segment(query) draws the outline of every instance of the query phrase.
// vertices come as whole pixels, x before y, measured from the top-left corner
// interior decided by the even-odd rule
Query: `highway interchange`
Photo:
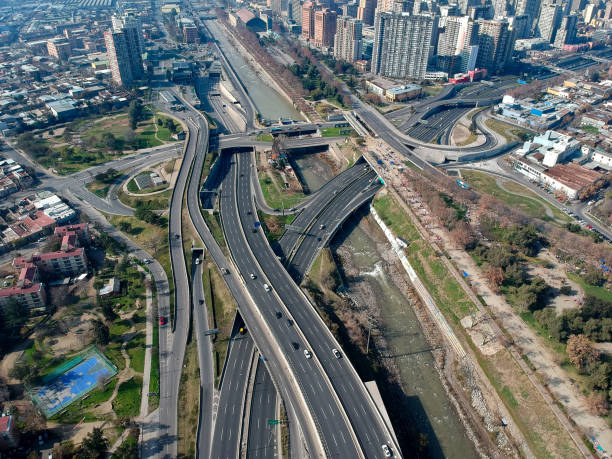
[[[133,256],[143,260],[152,257],[109,224],[97,210],[118,215],[133,215],[133,210],[119,201],[113,191],[104,199],[88,191],[84,185],[101,172],[110,170],[129,171],[184,155],[170,201],[168,233],[174,285],[174,309],[170,311],[168,279],[162,266],[154,260],[149,266],[157,287],[158,315],[173,319],[168,326],[160,326],[160,408],[141,423],[145,440],[140,447],[144,457],[177,457],[178,396],[188,331],[193,319],[200,369],[201,398],[197,445],[198,457],[238,458],[245,450],[248,457],[279,457],[278,432],[267,421],[277,418],[281,398],[287,411],[292,449],[312,457],[383,457],[382,445],[390,445],[395,457],[402,457],[396,438],[346,355],[336,358],[331,349],[342,349],[298,285],[316,257],[346,219],[363,204],[370,200],[382,185],[375,171],[362,160],[330,181],[301,205],[288,211],[298,215],[282,237],[274,254],[258,221],[257,209],[278,214],[266,204],[259,187],[252,151],[239,151],[245,147],[270,146],[252,137],[263,130],[253,129],[254,106],[219,48],[226,73],[234,85],[246,122],[244,126],[251,137],[239,132],[242,126],[226,113],[219,99],[209,103],[230,135],[220,138],[218,203],[228,252],[220,247],[203,219],[200,201],[201,176],[210,136],[207,120],[184,98],[176,94],[188,110],[172,114],[181,118],[189,135],[182,149],[174,145],[138,153],[64,177],[54,176],[36,166],[14,149],[3,152],[6,156],[35,166],[42,187],[68,196],[74,205],[113,237],[127,244]],[[377,112],[354,97],[353,111],[368,128],[420,168],[437,171],[416,153],[437,138],[447,145],[450,128],[483,97],[495,99],[499,94],[472,88],[460,90],[461,104],[452,89],[446,89],[436,98],[430,99],[412,112],[394,112],[405,134]],[[183,206],[185,201],[189,217],[203,243],[205,256],[211,257],[237,304],[239,312],[217,396],[214,384],[211,336],[205,333],[209,326],[202,277],[202,264],[185,265],[183,233]],[[486,151],[498,146],[499,139],[489,133],[478,116],[476,121],[487,139],[483,145],[458,149],[464,153]],[[289,140],[290,149],[323,145],[335,140],[309,137]],[[237,331],[243,320],[248,331],[245,335]]]

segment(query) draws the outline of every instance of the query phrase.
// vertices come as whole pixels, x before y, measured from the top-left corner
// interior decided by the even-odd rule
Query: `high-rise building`
[[[461,68],[461,60],[460,56],[463,49],[471,44],[474,27],[474,23],[468,16],[456,17],[451,16],[440,18],[439,28],[440,32],[438,36],[437,51],[437,65],[439,69],[450,74],[456,73]]]
[[[306,1],[302,7],[302,37],[306,40],[310,40],[314,39],[315,27],[314,20],[315,12],[315,8],[314,4],[310,1]]]
[[[506,19],[499,20],[479,20],[478,41],[478,50],[477,67],[486,69],[491,73],[496,73],[501,71],[510,63],[516,37],[515,31],[510,26]]]
[[[517,39],[528,38],[531,36],[531,21],[528,15],[524,14],[519,15],[508,18],[511,25],[516,32]]]
[[[604,20],[608,20],[612,18],[612,1],[607,1],[606,4],[604,12],[602,18]]]
[[[138,44],[127,30],[117,31],[109,30],[104,33],[108,59],[112,74],[113,81],[118,85],[126,86],[130,85],[133,81],[142,77],[143,71],[143,64]]]
[[[586,0],[571,0],[570,6],[570,10],[573,12],[579,12],[583,11],[584,7],[586,6],[587,2]]]
[[[327,8],[324,8],[314,13],[314,43],[316,47],[327,48],[334,46],[334,37],[336,30],[336,25],[337,13]]]
[[[183,26],[183,38],[185,43],[198,43],[198,29],[195,23],[184,23]]]
[[[591,3],[589,3],[585,8],[583,12],[583,16],[585,24],[589,24],[596,15],[597,11],[597,8],[595,4]]]
[[[537,25],[537,31],[538,35],[551,43],[554,43],[556,32],[561,23],[563,11],[561,5],[557,4],[553,1],[547,1],[541,5],[541,7]]]
[[[530,38],[534,27],[534,23],[538,17],[538,13],[540,8],[540,0],[517,0],[516,5],[516,14],[521,15],[525,14],[529,17],[528,34],[525,38]]]
[[[112,19],[113,30],[117,32],[125,31],[130,37],[130,41],[138,44],[139,53],[142,55],[145,51],[141,22],[139,18],[133,10],[125,13],[122,15],[113,15],[111,19]]]
[[[374,21],[374,17],[377,6],[377,0],[360,0],[358,9],[358,13],[357,17],[366,25],[373,25]]]
[[[572,14],[563,17],[559,29],[557,30],[553,46],[557,48],[562,48],[564,44],[570,44],[574,43],[576,37],[577,25],[577,14]]]
[[[301,25],[302,23],[302,5],[300,0],[291,0],[291,14],[290,18],[296,23],[294,24]]]
[[[400,13],[376,12],[374,43],[371,69],[373,73],[393,78],[406,78],[423,79],[426,73],[433,25],[433,20],[431,16],[423,15],[411,15],[407,13]]]
[[[358,10],[358,3],[352,2],[342,5],[341,8],[342,16],[347,16],[353,18],[357,18]]]
[[[361,59],[362,51],[362,22],[357,19],[343,16],[337,19],[336,33],[334,39],[334,57],[350,62]]]

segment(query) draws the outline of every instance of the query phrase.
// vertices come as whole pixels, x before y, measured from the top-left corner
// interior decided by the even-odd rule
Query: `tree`
[[[7,330],[9,330],[11,334],[18,334],[27,321],[29,314],[29,310],[23,305],[18,302],[14,297],[10,297],[5,307],[2,312],[3,327]]]
[[[603,362],[605,363],[594,364],[590,370],[590,375],[588,379],[588,383],[591,389],[596,389],[607,390],[610,386],[610,379],[611,369],[609,363]]]
[[[453,230],[449,234],[454,243],[461,248],[465,249],[468,248],[472,248],[475,242],[475,239],[471,229],[468,223],[464,222],[459,222],[461,223],[456,224]]]
[[[590,285],[596,286],[600,286],[604,283],[605,279],[602,272],[598,268],[592,267],[587,270],[587,273],[583,276],[583,280]]]
[[[74,445],[72,441],[65,441],[67,442],[62,442],[55,445],[52,451],[53,458],[60,459],[71,459],[75,456],[76,450]]]
[[[373,93],[369,93],[364,96],[364,98],[368,103],[376,105],[380,105],[382,104],[382,100],[379,95]]]
[[[138,100],[134,100],[129,104],[128,115],[129,121],[131,129],[135,131],[137,124],[142,118],[143,111],[143,107],[142,103]]]
[[[94,340],[97,344],[101,345],[105,345],[109,343],[110,339],[110,333],[109,329],[103,322],[98,319],[94,319],[92,323],[93,327]]]
[[[499,291],[499,288],[502,284],[504,280],[504,273],[503,269],[499,267],[489,266],[489,267],[485,275],[491,286],[494,291],[497,292]]]
[[[111,303],[108,301],[103,301],[101,305],[102,314],[104,315],[105,319],[111,322],[115,320],[118,317],[113,308]]]
[[[118,139],[112,133],[108,132],[103,134],[103,141],[106,147],[111,150],[115,151],[119,150],[119,146],[120,144]]]
[[[587,404],[591,413],[600,416],[604,416],[608,414],[609,409],[609,405],[606,397],[604,393],[598,392],[592,392],[587,398]]]
[[[83,440],[79,449],[79,456],[91,459],[96,459],[104,457],[109,446],[109,441],[104,436],[101,428],[95,427],[91,433]]]
[[[117,226],[120,231],[128,233],[132,230],[132,224],[126,221],[120,221]]]
[[[598,361],[599,359],[599,351],[594,348],[591,341],[583,334],[572,334],[568,340],[566,349],[570,363],[576,366],[580,371],[584,371],[588,366]]]

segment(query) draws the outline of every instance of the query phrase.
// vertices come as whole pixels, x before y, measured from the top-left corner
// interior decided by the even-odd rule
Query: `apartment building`
[[[314,42],[315,46],[322,48],[334,47],[334,38],[336,30],[337,13],[328,8],[324,8],[318,11],[315,11],[314,18]]]
[[[394,78],[406,78],[423,79],[427,70],[427,63],[429,55],[433,24],[432,16],[425,15],[412,15],[408,13],[388,12],[377,12],[376,16],[374,41],[371,70],[374,74]]]
[[[314,3],[308,1],[303,4],[302,9],[302,38],[306,40],[313,40],[315,33],[315,8]]]
[[[351,62],[361,59],[362,51],[362,24],[361,20],[345,16],[343,16],[337,19],[336,27],[336,31],[334,39],[334,55],[336,58]]]
[[[478,20],[478,48],[477,67],[486,69],[491,75],[500,72],[510,63],[516,39],[516,35],[515,30],[510,27],[509,23],[506,19],[490,20]]]

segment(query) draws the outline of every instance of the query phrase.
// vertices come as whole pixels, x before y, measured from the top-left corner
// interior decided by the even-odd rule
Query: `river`
[[[266,75],[257,73],[248,63],[241,53],[236,49],[228,39],[223,32],[223,27],[219,26],[212,21],[207,21],[207,25],[217,40],[234,70],[245,86],[257,110],[263,118],[273,121],[278,121],[280,117],[296,120],[303,120],[303,116],[299,113],[287,99],[266,83]]]
[[[332,241],[331,247],[336,257],[341,259],[346,290],[358,306],[368,302],[375,302],[380,308],[378,332],[382,334],[387,346],[385,352],[393,357],[399,376],[399,381],[403,394],[402,407],[405,411],[405,420],[414,424],[415,430],[426,435],[428,443],[428,456],[436,458],[477,458],[475,449],[445,391],[434,363],[434,359],[415,313],[402,292],[394,283],[390,273],[390,256],[381,254],[389,252],[386,240],[376,225],[354,216]],[[303,155],[294,161],[313,193],[333,176],[327,164],[315,155]],[[403,451],[408,458],[410,451]]]

